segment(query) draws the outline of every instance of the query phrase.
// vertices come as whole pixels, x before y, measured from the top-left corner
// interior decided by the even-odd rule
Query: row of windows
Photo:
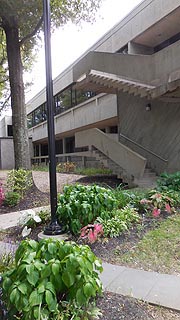
[[[71,87],[58,94],[54,96],[54,115],[60,114],[61,113],[83,102],[96,95],[96,93],[89,91],[75,90],[72,85]],[[47,104],[46,102],[37,108],[27,116],[28,125],[28,129],[38,124],[47,120]]]

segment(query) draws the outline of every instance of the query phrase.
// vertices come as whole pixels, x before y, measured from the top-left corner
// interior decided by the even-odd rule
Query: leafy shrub
[[[136,210],[133,208],[127,206],[122,209],[116,210],[113,211],[113,217],[110,219],[103,219],[100,217],[99,216],[96,220],[96,222],[100,223],[103,227],[104,236],[108,237],[117,237],[122,233],[128,230],[132,223],[137,222],[138,222],[140,218]]]
[[[8,173],[7,182],[7,186],[9,191],[19,193],[22,198],[24,194],[32,185],[32,172],[24,169],[19,169],[17,170],[12,170]]]
[[[17,205],[19,202],[21,198],[20,194],[18,192],[14,192],[10,191],[5,194],[4,204],[7,206],[13,207]]]
[[[57,172],[59,173],[66,172],[64,173],[74,172],[75,168],[76,168],[76,164],[72,162],[61,162],[63,163],[58,163],[56,167]]]
[[[102,271],[101,263],[92,252],[88,246],[77,245],[74,243],[56,241],[58,240],[49,239],[38,242],[31,240],[23,240],[16,252],[15,259],[15,266],[3,274],[3,299],[7,307],[9,319],[14,317],[25,320],[46,319],[53,320],[62,319],[66,320],[71,319],[89,319],[88,312],[90,303],[95,300],[97,294],[101,294],[102,288],[98,273]]]
[[[106,217],[111,217],[111,212],[113,208],[117,207],[117,202],[111,190],[95,185],[88,186],[78,185],[64,186],[64,193],[58,196],[58,205],[57,212],[60,222],[66,230],[70,230],[74,234],[78,234],[81,228],[89,224],[94,222],[96,218],[102,214],[108,216]]]
[[[123,186],[121,185],[114,189],[113,191],[114,195],[117,200],[118,204],[118,208],[124,208],[124,207],[129,205],[134,207],[135,208],[139,211],[141,211],[142,207],[140,204],[140,201],[141,199],[146,197],[147,193],[147,191],[141,191],[123,190]]]
[[[151,211],[153,216],[155,217],[159,216],[162,211],[167,211],[165,212],[171,213],[175,212],[174,204],[176,203],[175,200],[175,196],[174,194],[174,199],[172,198],[170,197],[170,193],[164,192],[159,192],[155,189],[156,190],[151,190],[150,189],[147,200],[146,198],[140,200],[141,205],[144,206],[144,211],[147,212]]]
[[[180,191],[180,171],[170,174],[166,173],[161,174],[159,179],[157,181],[158,190],[162,191],[169,190]]]

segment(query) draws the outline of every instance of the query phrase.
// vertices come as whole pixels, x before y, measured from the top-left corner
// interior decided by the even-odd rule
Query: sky
[[[78,58],[96,42],[117,23],[121,20],[135,7],[143,0],[103,0],[100,10],[97,13],[96,21],[92,24],[86,23],[82,23],[81,28],[70,23],[69,23],[64,27],[57,30],[52,34],[51,39],[52,70],[52,75],[53,79],[57,76],[72,63]],[[44,46],[43,43],[37,55],[37,58],[31,73],[24,76],[25,81],[33,82],[33,84],[26,93],[26,101],[30,100],[36,94],[45,87],[45,63]]]

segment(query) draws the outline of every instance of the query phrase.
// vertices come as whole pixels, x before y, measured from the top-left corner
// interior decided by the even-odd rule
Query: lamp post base
[[[58,235],[63,234],[62,228],[61,227],[58,223],[56,219],[55,221],[51,222],[48,226],[45,227],[44,232],[45,235]]]

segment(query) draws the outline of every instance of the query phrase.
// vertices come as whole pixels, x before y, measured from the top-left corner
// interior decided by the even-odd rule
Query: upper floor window
[[[70,87],[66,89],[54,96],[54,115],[57,115],[93,97],[97,94],[96,93],[91,91],[87,91],[77,90],[72,87],[74,86],[70,86]],[[38,124],[47,120],[47,104],[46,102],[34,110],[27,116],[28,128],[30,128]]]

